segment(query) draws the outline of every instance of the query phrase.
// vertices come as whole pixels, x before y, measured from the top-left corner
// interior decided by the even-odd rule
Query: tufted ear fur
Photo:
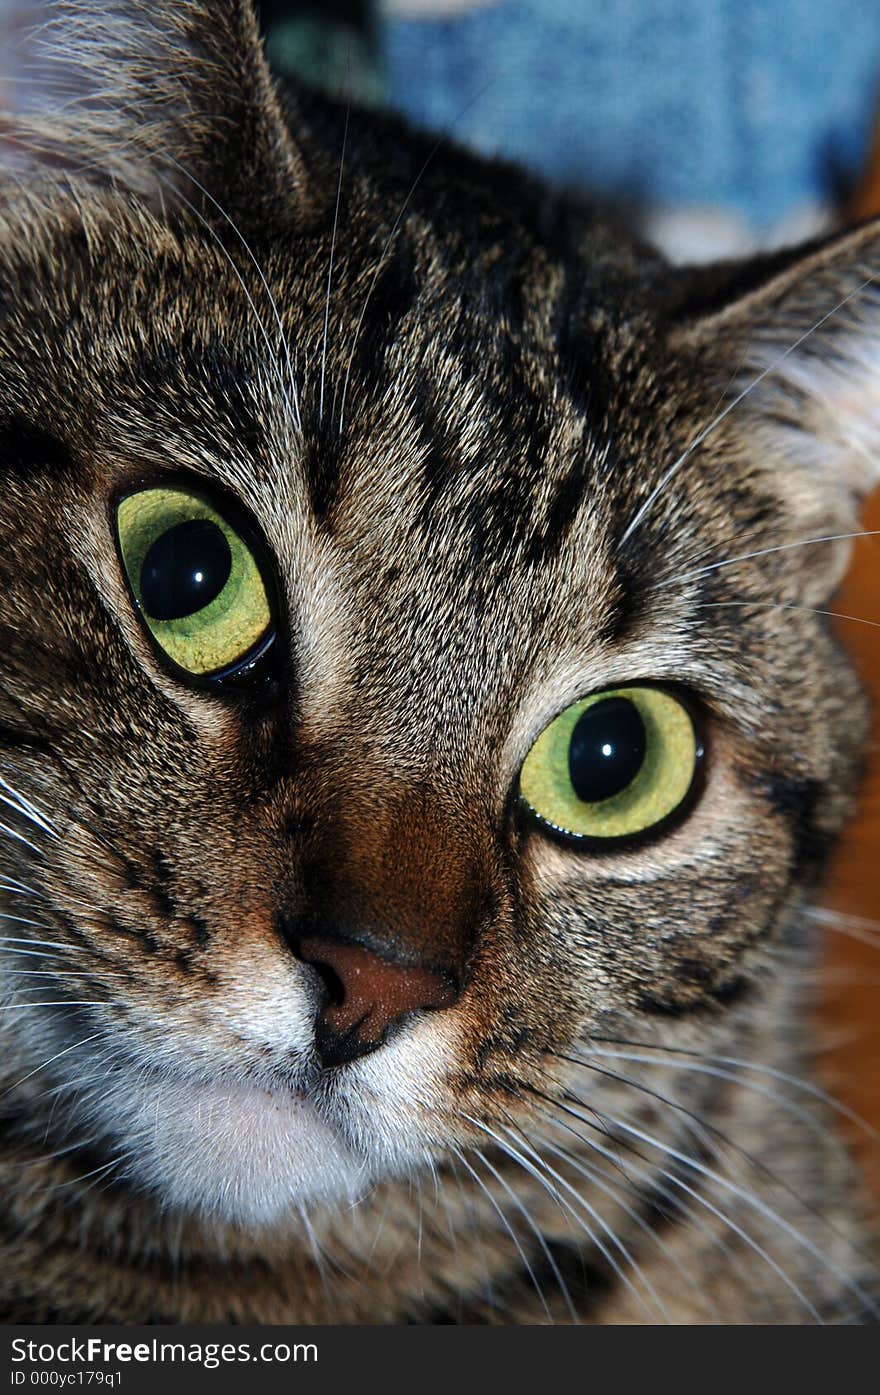
[[[48,0],[14,0],[0,13],[0,176],[26,182],[35,177],[126,187],[149,197],[164,198],[173,189],[210,210],[213,198],[242,226],[302,205],[305,194],[304,168],[284,120],[262,50],[251,0]]]
[[[673,342],[695,349],[716,367],[733,423],[753,454],[772,465],[789,497],[811,502],[806,510],[832,527],[853,525],[861,502],[880,481],[880,222],[875,221],[808,247],[758,259],[747,264],[703,269],[686,274],[687,293],[678,313]]]

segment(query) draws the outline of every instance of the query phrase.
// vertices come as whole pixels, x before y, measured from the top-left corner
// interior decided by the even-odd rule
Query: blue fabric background
[[[445,20],[389,19],[383,35],[392,102],[423,126],[446,131],[483,152],[505,154],[562,180],[667,204],[714,204],[732,208],[760,229],[804,202],[826,197],[834,174],[852,177],[865,157],[880,78],[880,0],[505,0],[492,8]]]

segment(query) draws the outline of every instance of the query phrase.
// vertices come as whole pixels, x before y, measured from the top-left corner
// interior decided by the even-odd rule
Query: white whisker
[[[880,273],[875,273],[866,278],[815,322],[768,365],[755,376],[690,442],[681,454],[665,472],[658,483],[638,510],[620,538],[619,549],[624,546],[670,482],[693,454],[744,400],[767,378],[777,371],[796,350],[831,318],[875,283]]]
[[[703,602],[697,603],[694,609],[745,608],[750,607],[811,614],[880,629],[880,621],[875,621],[867,618],[831,610],[791,603],[785,603],[769,600],[745,598],[738,600]]]
[[[20,814],[50,836],[57,839],[59,835],[58,831],[48,818],[31,800],[15,789],[0,774],[0,786],[7,793],[0,793],[0,801]]]
[[[682,1191],[698,1205],[714,1216],[727,1228],[739,1238],[771,1268],[817,1323],[822,1324],[823,1320],[815,1306],[803,1292],[801,1288],[772,1256],[745,1229],[720,1207],[697,1191],[674,1173],[655,1164],[649,1164],[653,1172],[655,1166],[662,1177],[678,1190]],[[606,1157],[614,1156],[594,1139],[586,1139],[581,1135],[577,1135],[585,1145]],[[556,1104],[574,1117],[586,1123],[591,1123],[578,1110]],[[651,1145],[663,1152],[669,1152],[659,1140]]]
[[[64,1008],[84,1006],[92,1008],[106,1007],[106,1003],[93,1000],[74,1000],[59,1000],[6,1004],[0,1005],[0,1012],[27,1011],[38,1008],[51,1008],[60,1007]]]
[[[671,1057],[683,1055],[715,1063],[722,1066],[729,1066],[775,1079],[816,1099],[829,1109],[855,1126],[874,1142],[880,1142],[880,1132],[861,1116],[812,1081],[806,1080],[760,1062],[718,1053],[707,1053],[657,1045],[656,1050],[667,1053]],[[601,1039],[617,1046],[630,1044],[611,1039]],[[638,1047],[646,1047],[646,1043],[632,1043]]]
[[[19,945],[28,947],[32,952],[41,949],[58,949],[66,952],[83,953],[89,952],[85,947],[51,941],[20,937],[4,936],[0,935],[0,945]],[[43,929],[48,928],[40,922],[23,920],[19,918],[0,915],[0,921],[18,920],[22,923],[30,924]]]
[[[286,389],[279,371],[282,394],[290,407],[295,427],[299,432],[302,427],[295,375],[290,349],[276,300],[270,288],[266,277],[250,245],[235,222],[220,204],[188,170],[165,151],[163,158],[194,185],[218,212],[238,239],[255,269],[267,296],[278,331],[288,373],[288,385]],[[268,335],[243,278],[220,238],[195,205],[175,187],[175,195],[183,200],[217,242],[235,273],[249,301],[272,357],[273,364],[277,366],[277,355],[270,345]]]
[[[344,428],[345,411],[350,378],[357,346],[371,299],[392,243],[402,225],[408,207],[424,175],[448,136],[440,135],[432,146],[408,190],[398,213],[386,238],[376,265],[356,324],[342,389],[338,429],[340,436]],[[451,124],[450,130],[457,123],[492,84],[494,78],[482,86],[464,106]]]
[[[628,1158],[627,1168],[632,1171],[635,1180],[642,1184],[643,1194],[666,1201],[671,1209],[663,1213],[667,1218],[680,1217],[722,1255],[726,1265],[736,1272],[746,1289],[755,1290],[756,1278],[753,1267],[745,1262],[724,1235],[713,1229],[701,1213],[708,1209],[697,1195],[683,1196],[680,1185],[674,1192],[670,1179],[672,1175],[649,1167],[640,1168]],[[709,1292],[647,1222],[634,1210],[633,1220],[642,1224],[651,1239],[671,1261],[688,1283],[717,1314],[717,1305]],[[561,1125],[583,1145],[584,1137],[567,1121],[554,1119],[547,1111],[541,1111],[555,1127]],[[590,1140],[585,1143],[591,1152],[613,1160],[614,1154]],[[721,1220],[726,1229],[732,1229],[729,1220],[719,1208],[713,1206],[709,1213]],[[586,1166],[589,1174],[594,1170],[593,1166],[577,1159],[569,1152],[571,1166]],[[766,1258],[758,1246],[750,1240],[750,1247]],[[767,1288],[762,1287],[763,1296],[769,1301],[771,1296]],[[640,1158],[644,1156],[630,1146],[629,1152]]]
[[[576,1325],[580,1322],[571,1297],[569,1289],[562,1275],[552,1251],[543,1233],[532,1217],[527,1208],[499,1172],[477,1147],[472,1150],[501,1187],[525,1220],[536,1237],[562,1295],[572,1321]],[[507,1155],[513,1158],[514,1154],[505,1148]]]
[[[58,1060],[104,1036],[104,1032],[98,1032],[71,1045],[64,1048],[22,1076],[0,1094],[1,1100],[39,1073],[46,1069]]]
[[[324,320],[319,399],[319,425],[323,424],[325,386],[332,281],[336,243],[340,209],[344,167],[350,115],[350,103],[347,107],[344,126],[333,224],[330,248]]]
[[[495,1197],[476,1172],[470,1165],[461,1150],[455,1148],[456,1157],[486,1197],[512,1240],[524,1269],[530,1280],[541,1303],[548,1320],[552,1322],[552,1316],[543,1291],[532,1266],[516,1233]]]
[[[541,1168],[549,1175],[546,1179],[533,1165],[515,1149],[520,1166],[571,1210],[555,1188],[551,1188],[549,1178],[574,1197],[578,1205],[602,1228],[630,1266],[641,1278],[665,1321],[669,1321],[664,1305],[626,1248],[595,1209],[563,1178],[544,1159],[540,1159]],[[572,1210],[576,1222],[616,1275],[653,1321],[655,1315],[648,1303],[596,1232],[579,1216]],[[510,1148],[491,1127],[465,1114],[466,1119],[496,1141],[503,1148]]]
[[[0,822],[0,833],[3,833],[26,846],[39,856],[44,856],[44,850],[35,844],[19,832],[4,823]]]
[[[664,1055],[662,1046],[657,1048],[657,1054],[652,1055],[587,1047],[581,1047],[587,1055],[605,1059],[614,1059],[635,1064],[644,1064],[681,1072],[688,1072],[734,1082],[752,1093],[763,1096],[781,1107],[805,1125],[812,1133],[835,1146],[842,1161],[846,1156],[846,1151],[842,1144],[831,1135],[827,1129],[805,1109],[779,1092],[757,1082],[744,1079],[742,1075],[732,1070],[724,1070],[720,1065],[706,1064],[711,1058],[680,1060],[674,1054]],[[673,1107],[681,1107],[673,1101],[669,1101]],[[590,1068],[585,1059],[583,1063]]]
[[[880,1316],[880,1309],[851,1276],[845,1273],[830,1256],[822,1252],[813,1241],[754,1193],[748,1192],[712,1168],[685,1154],[670,1144],[666,1144],[626,1120],[608,1115],[601,1111],[612,1125],[651,1146],[656,1147],[678,1162],[721,1187],[778,1228],[822,1265],[860,1301],[868,1305]]]
[[[880,530],[858,530],[856,531],[820,536],[758,549],[730,558],[722,559],[676,577],[676,582],[681,583],[699,578],[712,572],[736,565],[746,561],[816,545],[880,536]]]

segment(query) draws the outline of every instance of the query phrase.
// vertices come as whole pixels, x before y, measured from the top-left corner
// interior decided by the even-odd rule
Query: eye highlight
[[[694,784],[704,749],[689,709],[666,689],[634,686],[604,691],[578,701],[559,715],[538,738],[521,767],[519,795],[533,816],[544,826],[577,839],[608,843],[646,833],[660,826],[684,804]]]
[[[118,505],[116,522],[121,558],[138,611],[157,645],[178,668],[195,677],[216,679],[234,676],[264,652],[274,635],[272,612],[265,583],[254,552],[238,531],[198,492],[179,486],[149,488],[124,496]]]

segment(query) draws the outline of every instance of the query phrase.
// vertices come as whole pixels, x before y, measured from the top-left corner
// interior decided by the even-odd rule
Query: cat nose
[[[318,1050],[323,1064],[328,1067],[344,1064],[368,1053],[380,1045],[391,1027],[414,1011],[451,1007],[460,995],[449,973],[423,966],[397,963],[360,944],[340,942],[315,936],[302,939],[297,948],[298,956],[318,972],[328,994],[319,1016],[316,1033]]]

